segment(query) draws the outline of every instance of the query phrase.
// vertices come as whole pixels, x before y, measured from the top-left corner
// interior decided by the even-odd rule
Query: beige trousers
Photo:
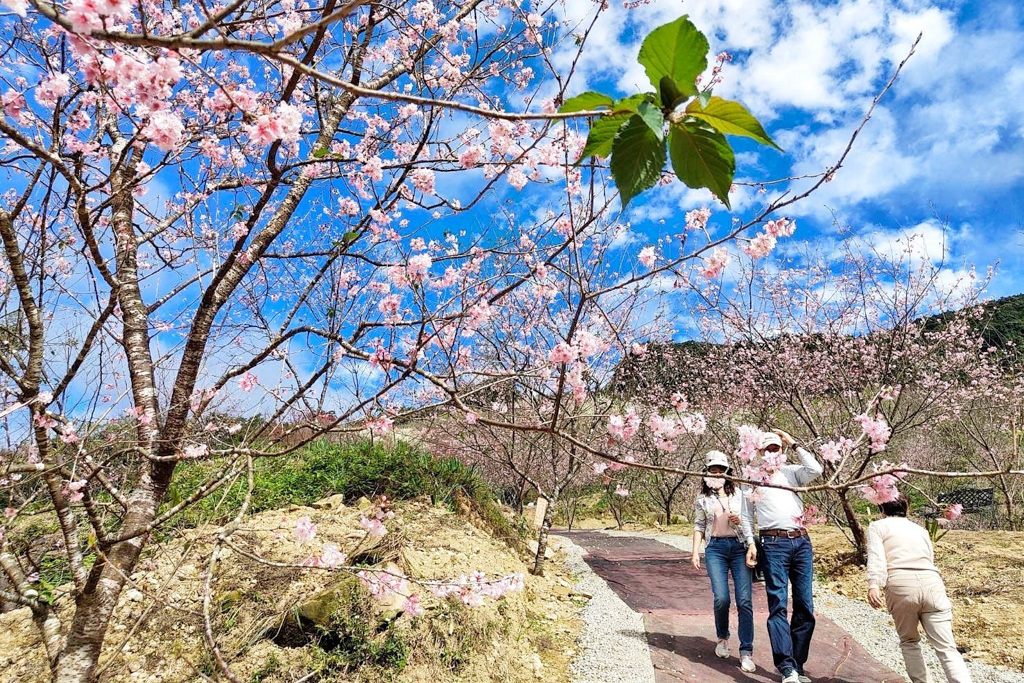
[[[949,683],[971,683],[972,679],[964,661],[955,644],[952,631],[952,606],[941,578],[937,573],[930,571],[900,570],[889,573],[885,593],[887,607],[894,619],[908,675],[913,683],[930,683],[922,649],[919,628],[920,623],[936,652]]]

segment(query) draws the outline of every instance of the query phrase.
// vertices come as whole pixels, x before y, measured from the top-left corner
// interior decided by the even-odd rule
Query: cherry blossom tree
[[[554,69],[551,47],[579,52],[598,13],[567,19],[504,0],[422,1],[391,6],[368,2],[196,3],[2,0],[19,19],[3,24],[1,166],[7,188],[1,199],[4,409],[10,448],[1,465],[7,511],[0,548],[4,600],[32,610],[56,682],[92,680],[115,605],[150,537],[184,510],[242,476],[251,485],[239,517],[219,531],[207,568],[207,588],[249,504],[254,458],[284,456],[327,431],[388,433],[396,421],[440,404],[468,417],[476,395],[496,394],[515,375],[545,398],[527,424],[480,415],[485,424],[539,434],[579,469],[594,456],[627,465],[617,446],[595,447],[594,432],[623,441],[639,413],[602,398],[589,374],[593,355],[632,352],[643,328],[615,308],[644,283],[717,277],[726,265],[728,245],[738,240],[761,256],[793,231],[789,222],[768,219],[833,177],[850,148],[799,195],[780,193],[743,220],[712,220],[712,210],[697,211],[618,270],[609,267],[611,246],[624,227],[609,215],[642,191],[672,179],[662,171],[670,156],[674,175],[693,187],[708,187],[727,207],[736,162],[725,134],[774,143],[742,106],[716,97],[697,79],[707,68],[707,42],[687,20],[671,22],[646,40],[640,58],[656,92],[617,99],[588,92],[569,99],[571,72]],[[29,512],[54,519],[71,582],[44,595],[8,539]],[[494,348],[516,338],[552,292],[564,299],[545,314],[523,358],[502,366]],[[196,462],[216,463],[215,474],[177,503],[166,499],[175,471]],[[501,198],[531,192],[527,216],[500,212]],[[206,638],[224,677],[233,677],[209,627]],[[402,577],[363,575],[384,592]],[[341,550],[325,548],[320,560],[339,570]],[[492,218],[478,230],[466,228],[474,210]],[[367,518],[366,534],[379,534],[382,518]],[[74,600],[68,617],[56,608],[60,598]],[[714,173],[701,172],[698,161],[714,158]]]

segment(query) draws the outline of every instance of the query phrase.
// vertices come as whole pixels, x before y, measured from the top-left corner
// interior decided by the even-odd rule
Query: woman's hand
[[[748,547],[746,555],[746,566],[749,568],[754,568],[757,563],[757,550],[755,544],[751,543]]]
[[[874,608],[879,610],[884,604],[881,598],[879,589],[876,587],[870,587],[867,596],[869,604]]]
[[[738,526],[741,522],[740,516],[732,512],[729,517],[730,523],[734,526]]]
[[[691,565],[694,569],[699,571],[701,569],[700,554],[700,550],[694,550],[692,554],[691,561]]]

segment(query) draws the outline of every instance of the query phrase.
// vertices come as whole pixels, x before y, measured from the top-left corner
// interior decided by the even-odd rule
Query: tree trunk
[[[866,537],[862,526],[848,498],[849,490],[843,490],[838,492],[844,513],[852,535],[858,560],[862,564],[866,562]]]
[[[557,502],[557,496],[554,496],[548,503],[538,535],[538,546],[533,568],[531,569],[531,573],[537,576],[542,576],[549,533],[554,509]]]

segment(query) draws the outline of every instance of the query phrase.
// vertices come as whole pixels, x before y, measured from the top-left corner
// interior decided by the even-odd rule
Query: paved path
[[[631,608],[643,614],[649,645],[658,683],[742,681],[777,682],[780,678],[773,665],[766,625],[768,611],[763,584],[754,583],[755,660],[758,670],[748,675],[738,667],[735,606],[732,610],[732,657],[725,661],[714,656],[715,635],[710,584],[706,573],[694,570],[690,564],[690,554],[648,538],[611,536],[598,532],[558,532],[587,551],[586,561]],[[816,683],[901,683],[905,679],[873,659],[851,636],[825,617],[817,614],[816,627],[806,673]]]

